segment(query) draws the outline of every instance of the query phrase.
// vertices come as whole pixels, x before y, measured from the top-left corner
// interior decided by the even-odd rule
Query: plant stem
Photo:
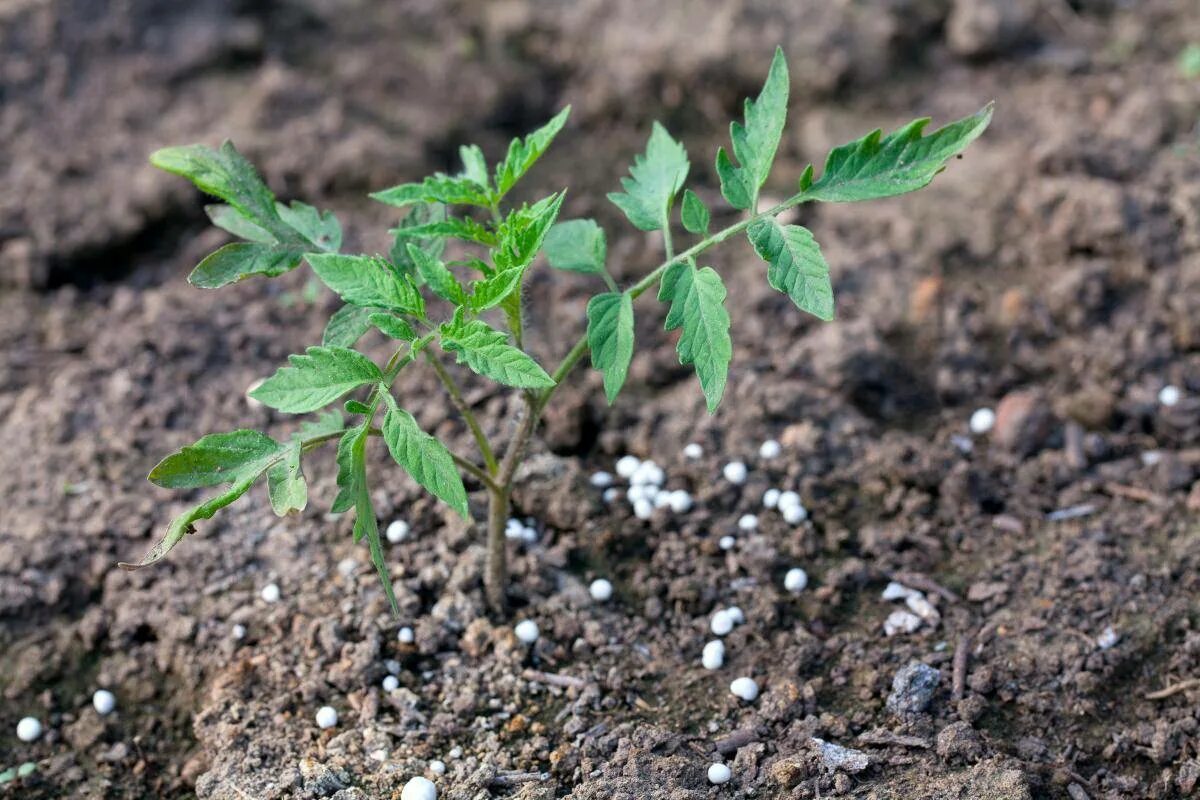
[[[503,615],[507,608],[506,592],[507,584],[507,556],[506,525],[509,512],[509,489],[493,486],[488,493],[486,556],[484,583],[485,594],[488,605],[497,615]]]
[[[493,451],[476,417],[467,404],[456,382],[438,358],[429,348],[424,351],[427,359],[443,384],[455,407],[463,418],[471,432],[479,449],[489,475],[495,475],[498,469],[498,465]]]

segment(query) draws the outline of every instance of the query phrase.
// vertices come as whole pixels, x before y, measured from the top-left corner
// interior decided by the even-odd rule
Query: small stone
[[[281,597],[281,591],[279,586],[275,583],[271,583],[262,588],[260,595],[262,600],[268,603],[275,603],[279,601]]]
[[[730,685],[730,692],[741,699],[747,702],[752,702],[757,699],[759,692],[759,685],[751,678],[743,676],[735,679]]]
[[[812,737],[809,743],[816,748],[825,768],[830,771],[840,770],[850,773],[860,772],[868,767],[870,762],[868,756],[863,752],[831,743],[816,737]]]
[[[940,614],[934,606],[921,593],[917,592],[905,598],[905,605],[924,622],[932,626],[936,626],[940,620]]]
[[[1102,650],[1108,650],[1115,646],[1120,641],[1120,636],[1112,626],[1105,628],[1096,641],[1097,646]]]
[[[896,610],[891,613],[884,622],[884,631],[886,636],[890,638],[900,633],[911,633],[919,629],[922,623],[921,618],[910,612],[902,610]]]
[[[43,730],[42,725],[38,719],[31,717],[26,717],[19,720],[16,730],[16,734],[19,740],[27,743],[36,741],[42,734]]]
[[[589,593],[593,600],[600,602],[606,602],[612,597],[613,589],[611,582],[605,579],[596,579],[589,585]]]
[[[92,703],[95,710],[102,716],[108,715],[116,708],[116,700],[115,696],[111,691],[100,689],[95,692],[92,699]]]
[[[317,712],[315,716],[316,723],[320,729],[327,729],[336,726],[338,722],[338,714],[336,710],[329,706],[323,706]]]
[[[782,447],[778,441],[772,439],[764,441],[760,446],[759,451],[760,457],[764,459],[773,459],[778,457],[782,451]]]
[[[920,593],[901,584],[895,581],[890,581],[881,594],[881,598],[886,601],[905,600],[909,597]]]
[[[748,472],[745,463],[738,461],[734,461],[726,464],[723,468],[723,475],[728,482],[737,485],[742,485],[746,480]]]
[[[801,568],[792,568],[786,574],[784,580],[784,586],[787,591],[795,594],[804,591],[808,584],[808,577],[806,572]]]
[[[437,800],[437,790],[435,785],[429,780],[423,777],[418,776],[410,779],[405,785],[401,793],[401,800]]]
[[[702,664],[705,669],[710,670],[715,670],[719,669],[723,666],[726,651],[724,643],[720,640],[712,640],[705,644],[702,653]]]
[[[697,460],[703,457],[703,447],[699,444],[694,442],[686,445],[683,450],[683,455],[690,460]]]
[[[1009,393],[1002,399],[997,409],[992,439],[996,445],[1023,457],[1033,455],[1044,447],[1052,429],[1053,417],[1045,400],[1038,392],[1031,390],[1020,390]]]
[[[728,782],[732,776],[731,770],[727,765],[718,763],[712,763],[708,769],[707,776],[710,783],[716,785],[720,785]]]
[[[945,760],[961,760],[969,762],[977,761],[983,754],[984,747],[980,735],[968,722],[958,721],[948,725],[939,732],[936,742],[936,749],[938,756]]]
[[[897,671],[892,681],[892,691],[887,698],[886,705],[889,711],[898,716],[907,717],[922,713],[927,709],[939,684],[941,676],[940,671],[918,661],[914,661]]]
[[[532,644],[537,641],[540,635],[540,631],[538,625],[532,620],[527,619],[518,622],[514,628],[514,633],[520,641],[526,644]]]
[[[403,541],[408,537],[410,530],[408,523],[402,520],[396,520],[388,524],[385,532],[387,540],[391,543],[395,544]]]

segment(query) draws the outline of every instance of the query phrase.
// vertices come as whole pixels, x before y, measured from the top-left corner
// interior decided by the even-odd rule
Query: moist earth
[[[1200,560],[1200,82],[1183,74],[1175,57],[1200,31],[1191,2],[932,0],[749,2],[312,2],[18,0],[0,4],[0,446],[0,769],[34,761],[35,772],[0,789],[23,797],[390,798],[416,773],[435,778],[443,798],[1042,798],[1173,798],[1193,795],[1200,766]],[[318,338],[334,298],[313,293],[302,272],[207,293],[186,285],[185,272],[224,236],[206,227],[196,192],[145,164],[157,146],[233,138],[279,194],[337,210],[353,249],[386,251],[390,210],[364,201],[365,192],[452,166],[459,143],[479,142],[490,156],[570,102],[572,121],[524,187],[528,198],[570,185],[565,216],[596,216],[608,230],[613,271],[627,281],[655,266],[661,242],[631,229],[604,199],[657,118],[688,146],[696,191],[719,206],[711,159],[743,97],[756,91],[777,42],[793,63],[791,120],[768,193],[784,197],[804,166],[845,140],[928,113],[939,123],[997,101],[993,127],[924,192],[878,203],[800,209],[833,266],[839,320],[820,325],[770,289],[750,248],[732,243],[706,258],[726,277],[735,349],[726,401],[712,417],[649,297],[637,305],[639,345],[625,392],[608,408],[596,374],[580,367],[553,405],[517,490],[516,513],[535,522],[538,541],[511,545],[513,618],[536,619],[542,637],[529,648],[484,607],[481,531],[450,518],[375,451],[375,502],[383,521],[408,520],[413,535],[387,550],[402,615],[395,620],[348,520],[330,516],[332,453],[312,459],[313,501],[302,516],[277,520],[259,492],[202,526],[159,567],[126,574],[113,566],[140,554],[187,500],[144,482],[157,458],[207,432],[256,426],[284,436],[294,422],[246,404],[245,387]],[[654,459],[697,500],[693,511],[636,520],[625,502],[605,503],[587,478],[625,454]],[[542,362],[553,362],[582,327],[587,279],[540,269],[531,277],[529,339]],[[470,453],[470,438],[427,373],[411,371],[398,391],[424,427]],[[735,604],[744,611],[719,672],[699,665],[712,612]],[[513,398],[465,377],[468,400],[496,435],[508,431]],[[810,518],[793,527],[759,501],[768,487],[799,491]],[[906,608],[921,613],[917,630],[885,637],[884,620]],[[998,410],[992,433],[972,437],[966,421],[979,406]],[[47,731],[34,745],[15,739],[17,719],[37,715]],[[734,677],[753,676],[763,693],[749,704],[727,690]],[[117,694],[117,712],[100,718],[89,704],[99,686]],[[591,601],[586,585],[601,576],[616,586],[608,604]],[[786,593],[782,576],[797,565],[810,575],[803,593]],[[716,788],[705,777],[713,760],[731,765],[732,782]],[[312,718],[323,704],[339,710],[340,725],[322,732]],[[743,487],[720,477],[733,458],[751,467]],[[758,457],[767,438],[783,443],[780,458]],[[1175,406],[1157,401],[1166,384],[1183,390]],[[399,690],[379,688],[389,666],[398,668]],[[270,605],[258,593],[273,581],[283,598]],[[759,513],[757,530],[737,529],[744,513]],[[908,592],[882,599],[891,581]]]

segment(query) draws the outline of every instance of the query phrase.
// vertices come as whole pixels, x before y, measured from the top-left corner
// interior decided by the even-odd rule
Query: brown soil
[[[1190,796],[1200,777],[1200,688],[1148,700],[1146,694],[1200,675],[1200,326],[1200,82],[1182,77],[1174,58],[1200,31],[1191,0],[879,0],[875,2],[431,2],[128,0],[114,8],[81,0],[0,2],[0,426],[0,768],[34,760],[36,773],[0,791],[26,797],[388,798],[433,758],[447,761],[440,796],[546,798],[1169,798]],[[710,419],[653,302],[638,304],[640,350],[620,402],[607,409],[595,374],[580,369],[552,412],[517,496],[518,511],[539,521],[540,542],[512,549],[516,614],[538,620],[543,638],[529,651],[483,609],[480,533],[449,521],[376,452],[379,514],[412,522],[414,536],[388,550],[403,616],[416,641],[402,646],[365,553],[351,543],[347,520],[327,517],[332,455],[318,458],[314,503],[303,517],[278,521],[259,492],[204,527],[159,568],[124,574],[113,565],[140,553],[184,501],[143,482],[158,456],[209,431],[290,423],[244,403],[243,389],[318,336],[332,299],[308,300],[302,274],[210,293],[189,288],[182,276],[222,235],[203,227],[200,197],[144,160],[159,145],[231,137],[259,163],[276,191],[337,209],[354,248],[384,250],[390,214],[363,193],[449,165],[459,143],[477,140],[489,154],[569,101],[576,113],[528,191],[571,187],[566,214],[599,216],[624,278],[653,266],[657,243],[632,231],[603,200],[656,117],[687,142],[700,194],[716,200],[710,159],[742,97],[756,88],[776,41],[792,56],[794,99],[775,192],[837,142],[926,112],[941,122],[997,100],[993,128],[925,192],[881,203],[802,210],[834,267],[840,320],[817,325],[768,288],[748,247],[731,245],[711,257],[730,285],[736,357],[724,408]],[[655,459],[698,500],[693,513],[638,522],[623,503],[605,506],[585,478],[627,452]],[[579,328],[588,282],[540,270],[532,284],[535,350],[551,361]],[[772,485],[800,491],[812,520],[793,529],[771,511],[727,553],[716,544]],[[881,591],[892,577],[925,592],[941,622],[888,639]],[[425,373],[413,372],[401,389],[421,422],[469,451],[469,440]],[[896,671],[916,659],[942,672],[926,710],[897,717],[886,705]],[[735,603],[746,612],[719,673],[698,664],[712,611]],[[824,769],[812,737],[865,751],[871,764],[857,774]],[[497,433],[512,419],[506,396],[472,384],[470,399]],[[1000,407],[1000,427],[964,453],[965,421],[977,406]],[[736,675],[754,676],[764,693],[747,705],[726,690]],[[38,715],[48,732],[32,746],[16,741],[16,720]],[[93,689],[114,690],[119,712],[102,719],[89,707]],[[809,570],[810,589],[789,596],[781,578],[795,564]],[[609,605],[591,603],[585,586],[600,575],[617,586]],[[742,489],[719,478],[732,457],[752,467]],[[325,703],[340,709],[342,724],[322,733],[312,716]],[[713,759],[732,765],[732,783],[713,788],[705,777]],[[386,659],[400,661],[400,691],[381,692]],[[1183,401],[1166,409],[1155,398],[1166,382],[1183,388]],[[762,463],[757,444],[774,436],[785,456]],[[268,581],[283,588],[278,605],[258,599]],[[689,440],[706,448],[699,462],[679,455]],[[569,677],[554,687],[527,670]]]

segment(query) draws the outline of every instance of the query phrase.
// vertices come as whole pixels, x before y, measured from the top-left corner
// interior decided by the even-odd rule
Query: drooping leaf
[[[249,474],[257,475],[280,458],[286,447],[268,436],[253,430],[239,430],[227,433],[210,434],[166,457],[150,472],[149,481],[164,488],[183,489],[205,487],[234,482]]]
[[[495,179],[497,199],[504,196],[528,171],[549,146],[567,120],[571,109],[568,105],[544,125],[528,135],[524,139],[514,138],[510,144],[506,157],[496,168]]]
[[[728,369],[732,356],[729,315],[724,306],[726,290],[718,273],[708,266],[698,270],[694,262],[675,262],[664,274],[660,285],[659,300],[671,303],[664,326],[667,330],[682,329],[677,349],[681,365],[694,364],[710,413],[718,407],[726,386]]]
[[[199,288],[218,288],[257,275],[273,277],[286,273],[298,266],[303,256],[303,251],[289,246],[244,242],[226,244],[205,258],[189,274],[188,281]]]
[[[375,566],[385,593],[394,613],[399,613],[384,555],[366,473],[366,446],[369,435],[369,420],[364,420],[363,424],[346,432],[339,444],[337,458],[339,491],[332,510],[337,513],[355,508],[354,537],[355,542],[367,540],[372,562]]]
[[[421,430],[416,421],[408,412],[399,408],[390,394],[386,396],[389,404],[383,423],[383,436],[388,448],[396,462],[410,474],[416,482],[448,505],[465,519],[469,518],[466,491],[451,454],[440,441]]]
[[[441,203],[447,205],[466,205],[488,207],[490,203],[490,198],[487,188],[466,177],[456,177],[438,173],[419,183],[402,184],[382,191],[371,193],[370,198],[392,206],[402,207],[415,203]]]
[[[507,335],[493,329],[481,320],[464,320],[457,314],[455,319],[441,327],[441,344],[444,349],[455,354],[458,363],[466,364],[472,371],[508,386],[535,389],[553,387],[554,381],[530,356],[509,344]]]
[[[565,193],[560,192],[540,200],[531,206],[525,206],[510,213],[498,227],[497,234],[499,241],[492,258],[498,270],[522,269],[531,263],[540,249],[559,212]]]
[[[682,224],[688,232],[698,235],[707,235],[711,217],[708,209],[703,202],[695,193],[689,189],[684,192],[681,210]]]
[[[689,164],[685,148],[673,139],[662,125],[655,122],[644,154],[636,155],[630,171],[630,177],[620,179],[625,193],[608,193],[609,200],[619,207],[634,226],[645,231],[659,230],[666,222],[669,209],[676,195],[682,187],[689,170]]]
[[[274,409],[289,413],[306,413],[320,409],[356,388],[382,380],[383,376],[378,366],[365,356],[353,350],[337,347],[309,347],[305,355],[293,355],[289,357],[290,366],[283,367],[250,393],[251,397]]]
[[[811,232],[799,225],[783,225],[773,218],[763,217],[751,224],[747,230],[748,237],[758,255],[769,264],[768,281],[773,288],[788,295],[799,308],[826,321],[832,320],[834,316],[833,294],[828,266]]]
[[[276,237],[253,222],[236,209],[226,204],[209,204],[205,206],[206,214],[214,225],[246,241],[269,245],[278,243]]]
[[[365,425],[361,424],[347,430],[339,440],[336,455],[336,463],[338,468],[336,476],[336,484],[339,489],[330,509],[333,514],[342,513],[354,507],[356,490],[356,479],[354,459],[356,446],[360,443]]]
[[[491,247],[497,244],[496,235],[478,222],[463,218],[448,218],[441,221],[435,221],[396,228],[389,230],[398,243],[402,240],[416,238],[455,238]]]
[[[606,397],[610,404],[615,400],[626,379],[634,348],[634,321],[631,295],[625,293],[609,292],[592,297],[587,306],[588,327],[587,334],[593,366],[602,373]]]
[[[342,243],[342,230],[339,222],[332,212],[319,210],[312,206],[298,201],[292,201],[289,206],[276,202],[276,212],[283,221],[313,245],[322,250],[329,252],[338,252]]]
[[[281,517],[293,512],[300,512],[306,507],[308,495],[307,484],[301,468],[301,450],[299,442],[293,442],[286,450],[282,459],[268,470],[267,475],[268,493],[273,512]]]
[[[764,85],[757,99],[745,101],[745,123],[731,123],[731,138],[733,153],[740,165],[734,166],[722,147],[717,153],[717,170],[721,179],[723,196],[736,208],[747,209],[753,206],[759,190],[768,177],[781,137],[786,117],[789,89],[789,80],[787,64],[781,48],[777,47]]]
[[[409,258],[415,267],[416,273],[430,288],[438,296],[455,305],[461,305],[465,299],[465,291],[458,281],[443,262],[413,244],[408,244],[408,251]]]
[[[929,122],[928,118],[915,120],[885,137],[877,130],[859,139],[833,149],[828,156],[821,178],[807,185],[802,179],[801,188],[807,198],[830,202],[849,202],[889,197],[920,189],[928,184],[945,166],[949,159],[960,153],[986,129],[992,117],[993,107],[991,103],[976,113],[954,122],[925,136],[923,132]],[[811,168],[804,173],[811,179]]]
[[[404,314],[412,314],[419,317],[424,315],[424,303],[419,291],[410,279],[398,272],[386,261],[380,258],[334,254],[307,254],[306,259],[322,282],[338,294],[347,303],[367,308],[382,308]]]
[[[606,238],[603,230],[593,219],[580,219],[556,223],[547,234],[543,245],[547,260],[551,266],[557,269],[590,274],[603,274],[605,270],[606,252]]]
[[[383,312],[370,314],[369,322],[390,338],[403,341],[413,341],[417,339],[417,334],[406,321],[389,313]]]
[[[347,304],[334,313],[327,322],[322,338],[322,345],[326,347],[330,346],[348,348],[353,346],[371,327],[370,317],[372,310],[368,308]]]

